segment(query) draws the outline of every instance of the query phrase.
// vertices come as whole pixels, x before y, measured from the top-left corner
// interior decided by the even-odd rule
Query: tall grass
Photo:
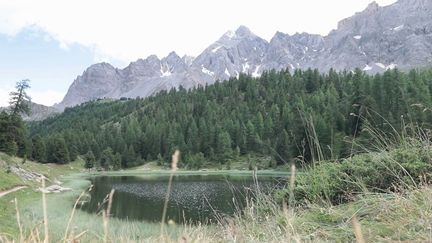
[[[374,241],[415,240],[432,241],[432,206],[430,202],[432,195],[430,184],[432,168],[431,132],[408,124],[401,132],[393,128],[394,134],[385,134],[371,126],[366,124],[364,131],[368,131],[375,142],[369,146],[353,141],[355,148],[364,152],[341,161],[321,161],[300,174],[296,174],[296,166],[292,166],[287,189],[276,192],[276,196],[263,193],[258,189],[253,196],[247,199],[246,207],[231,217],[219,216],[215,225],[202,224],[177,226],[166,225],[166,209],[172,186],[172,178],[176,171],[179,152],[173,155],[170,177],[162,218],[160,225],[145,226],[141,223],[122,221],[110,217],[113,190],[107,197],[107,205],[102,212],[102,217],[91,216],[91,220],[99,219],[103,229],[98,231],[92,226],[85,230],[74,227],[76,214],[83,220],[83,214],[74,211],[84,194],[79,195],[61,236],[49,237],[55,224],[52,219],[48,223],[47,199],[42,193],[43,222],[31,226],[29,230],[25,230],[21,223],[22,219],[16,202],[17,219],[20,235],[19,242],[53,242],[60,238],[64,242],[91,241],[120,242],[298,242],[347,241],[367,242]],[[317,158],[321,158],[319,141],[311,126],[311,139]],[[1,235],[0,241],[13,242],[15,237]],[[148,234],[144,227],[152,227],[157,234]],[[116,228],[120,225],[127,227],[129,231],[120,231]],[[174,234],[169,234],[173,227],[178,231]]]
[[[166,216],[168,205],[169,199],[171,191],[173,177],[175,173],[177,170],[177,166],[180,154],[179,150],[176,150],[172,156],[171,171],[169,179],[167,192],[164,204],[162,217],[161,222],[161,230],[160,228],[161,238],[166,232],[164,231],[165,225]]]

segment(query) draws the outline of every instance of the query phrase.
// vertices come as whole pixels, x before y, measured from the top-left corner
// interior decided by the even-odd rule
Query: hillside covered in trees
[[[303,161],[307,163],[320,159],[332,159],[346,157],[355,151],[356,145],[368,143],[368,133],[364,132],[365,127],[372,127],[383,132],[402,129],[405,122],[428,126],[432,121],[432,113],[428,108],[432,107],[432,70],[415,70],[405,73],[395,70],[389,70],[384,73],[371,76],[358,69],[353,72],[331,72],[324,74],[309,69],[305,71],[297,70],[293,73],[286,71],[266,71],[259,79],[244,75],[204,87],[199,87],[189,91],[184,89],[165,91],[147,99],[120,100],[116,101],[102,100],[86,103],[74,108],[67,108],[62,114],[43,121],[30,124],[30,139],[33,149],[29,156],[40,161],[62,163],[73,160],[79,155],[85,155],[91,168],[97,161],[101,167],[110,168],[130,167],[153,160],[168,158],[176,147],[182,151],[182,165],[191,168],[199,168],[203,160],[221,164],[240,155],[250,154],[271,156],[277,164]]]

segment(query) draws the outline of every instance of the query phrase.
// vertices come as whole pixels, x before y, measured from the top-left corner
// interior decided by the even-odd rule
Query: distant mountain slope
[[[57,107],[61,109],[99,98],[146,97],[161,91],[179,87],[189,88],[199,85],[211,84],[217,80],[224,80],[246,72],[257,77],[265,70],[297,69],[316,68],[323,72],[333,68],[337,70],[351,70],[358,67],[369,73],[374,73],[397,67],[403,69],[430,65],[432,61],[432,0],[400,0],[392,5],[381,7],[374,1],[365,10],[339,22],[337,29],[332,31],[326,36],[314,35],[306,33],[291,35],[278,32],[269,42],[255,35],[246,27],[242,26],[234,32],[229,31],[195,58],[187,57],[180,57],[174,52],[161,59],[153,55],[145,59],[140,59],[123,69],[118,69],[106,63],[101,63],[90,66],[85,72],[74,81],[63,100]]]
[[[160,92],[156,95],[145,99],[137,99],[103,100],[87,102],[72,108],[68,108],[61,114],[43,121],[30,124],[31,138],[40,135],[46,144],[48,161],[55,162],[59,159],[50,155],[55,155],[60,141],[64,141],[72,161],[78,155],[83,155],[91,150],[98,160],[104,150],[111,149],[113,154],[121,154],[123,167],[129,167],[163,157],[166,162],[176,148],[182,152],[182,165],[194,166],[195,161],[203,162],[204,158],[217,164],[237,154],[255,154],[266,157],[272,156],[280,163],[303,160],[310,161],[319,158],[344,158],[365,148],[370,149],[371,133],[388,134],[399,133],[408,126],[404,123],[417,124],[425,129],[430,129],[432,125],[432,113],[428,110],[432,105],[432,68],[428,69],[403,72],[396,70],[388,70],[378,75],[368,75],[358,69],[353,72],[336,72],[320,73],[315,70],[297,70],[293,73],[286,71],[265,71],[258,79],[242,74],[227,81],[193,89],[187,91],[183,89]]]
[[[26,121],[40,121],[59,113],[61,112],[54,107],[50,107],[43,105],[31,102],[30,105],[30,114],[28,115],[23,115],[23,119]],[[0,112],[7,109],[6,107],[0,107]]]
[[[61,112],[55,108],[31,102],[33,103],[30,104],[30,108],[31,110],[30,115],[22,117],[26,121],[40,121],[53,116]]]

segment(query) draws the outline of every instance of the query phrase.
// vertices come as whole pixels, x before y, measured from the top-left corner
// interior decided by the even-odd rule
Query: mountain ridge
[[[187,89],[200,85],[212,84],[217,80],[226,80],[244,73],[257,77],[264,71],[273,69],[278,70],[285,69],[289,70],[315,68],[324,72],[332,68],[339,71],[360,68],[369,73],[375,73],[395,68],[405,69],[430,65],[432,61],[432,22],[432,1],[422,0],[400,0],[393,4],[382,7],[375,2],[370,3],[365,10],[356,13],[352,16],[339,21],[337,29],[330,31],[327,36],[304,33],[298,33],[291,35],[278,32],[268,41],[256,35],[245,26],[241,26],[235,31],[228,31],[196,57],[192,58],[187,56],[181,57],[174,52],[160,59],[155,55],[132,62],[123,69],[118,69],[107,63],[99,63],[91,66],[75,79],[62,102],[54,107],[61,109],[99,98],[146,97],[161,91],[181,86]]]

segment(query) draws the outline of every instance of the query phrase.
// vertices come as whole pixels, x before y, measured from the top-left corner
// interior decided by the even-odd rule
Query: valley
[[[307,26],[307,22],[294,21],[287,13],[306,4],[308,0],[291,2],[282,15],[283,21],[267,23],[265,29],[275,26],[286,26],[291,35],[278,31],[265,39],[241,24],[236,30],[227,32],[209,45],[201,42],[214,30],[226,29],[226,21],[238,24],[231,16],[244,20],[254,4],[235,9],[236,2],[229,5],[235,13],[214,19],[210,27],[201,14],[212,16],[213,10],[185,2],[168,3],[156,20],[144,21],[154,9],[125,0],[126,4],[104,2],[96,7],[89,2],[77,14],[71,10],[80,3],[72,3],[66,12],[52,2],[55,15],[50,11],[27,18],[33,11],[24,11],[31,4],[14,5],[0,20],[0,37],[6,41],[5,56],[0,62],[0,100],[5,107],[0,108],[0,242],[105,242],[431,242],[432,234],[432,0],[392,0],[383,5],[364,2],[363,10],[346,16],[327,34],[310,34],[288,24]],[[136,54],[146,53],[141,48],[154,48],[155,53],[163,53],[168,42],[170,47],[194,45],[206,48],[193,56],[171,52],[163,58],[153,55],[136,60]],[[328,0],[321,13],[310,11],[303,12],[316,27],[326,22],[318,16],[352,6]],[[252,20],[269,21],[281,8],[268,4],[259,7]],[[63,100],[52,106],[39,105],[31,98],[47,101],[57,95],[61,86],[68,88]],[[62,78],[85,67],[94,62],[68,86]],[[7,80],[15,75],[35,76],[37,81],[21,79],[11,86]],[[181,22],[191,17],[183,13],[196,8],[202,10],[193,14],[193,21],[180,27]],[[204,25],[191,36],[183,35],[198,22]],[[54,24],[70,13],[75,14],[67,23]],[[265,32],[256,22],[254,26],[260,34]],[[97,22],[96,27],[90,31],[86,26]],[[153,47],[148,44],[156,38],[158,43]],[[171,34],[170,38],[163,38],[162,32]],[[30,9],[37,10],[42,1]],[[3,26],[12,28],[6,34]]]

